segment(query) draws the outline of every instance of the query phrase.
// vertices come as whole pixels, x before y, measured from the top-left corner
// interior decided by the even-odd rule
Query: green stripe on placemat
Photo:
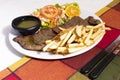
[[[104,70],[98,78],[94,80],[120,80],[120,56],[116,56],[113,60]]]
[[[89,78],[79,72],[76,72],[73,76],[68,79],[69,80],[91,80]]]

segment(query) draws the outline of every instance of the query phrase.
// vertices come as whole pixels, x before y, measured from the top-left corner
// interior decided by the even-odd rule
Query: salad
[[[65,23],[73,17],[75,16],[79,16],[80,15],[80,11],[79,6],[76,2],[72,3],[67,4],[69,3],[67,3],[62,5],[58,4],[52,5],[47,5],[41,8],[35,10],[32,14],[32,15],[37,17],[41,20],[42,28],[51,28],[61,25],[65,24]]]

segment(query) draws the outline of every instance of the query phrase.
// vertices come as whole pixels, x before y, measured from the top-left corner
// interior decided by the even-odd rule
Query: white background
[[[1,27],[0,32],[0,71],[4,69],[17,61],[23,57],[24,55],[21,54],[14,49],[9,42],[8,37],[8,35],[11,29],[12,29],[11,26],[11,22],[14,18],[22,15],[26,15],[32,12],[36,9],[41,7],[42,6],[49,4],[53,4],[58,3],[63,4],[67,2],[69,3],[72,2],[78,2],[80,6],[80,8],[87,10],[94,13],[98,11],[105,6],[111,2],[113,0],[66,0],[62,1],[62,0],[61,1],[57,0],[0,0],[0,29]]]

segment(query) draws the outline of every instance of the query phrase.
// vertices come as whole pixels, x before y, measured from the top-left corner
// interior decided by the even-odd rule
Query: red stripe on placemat
[[[7,76],[3,79],[1,80],[21,80],[16,74],[12,73],[11,74]]]
[[[103,49],[97,48],[99,47],[94,47],[94,48],[80,55],[70,58],[62,60],[61,61],[65,64],[75,69],[79,69],[84,65],[90,60]]]
[[[114,7],[106,12],[102,15],[100,16],[102,20],[107,24],[105,25],[118,29],[120,29],[120,3],[118,4]]]
[[[101,48],[105,48],[104,49],[114,41],[120,34],[120,30],[112,28],[111,29],[110,31],[106,31],[106,33],[102,40],[100,42],[97,46]],[[107,25],[106,27],[108,27]]]

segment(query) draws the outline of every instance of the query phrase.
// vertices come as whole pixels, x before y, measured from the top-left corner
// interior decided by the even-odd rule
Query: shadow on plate
[[[4,34],[5,38],[6,45],[9,50],[14,54],[20,57],[21,57],[25,56],[21,54],[13,48],[9,41],[9,33],[16,34],[17,35],[18,34],[19,36],[19,33],[13,29],[12,28],[9,24],[8,26],[7,26],[4,28],[2,33]]]

